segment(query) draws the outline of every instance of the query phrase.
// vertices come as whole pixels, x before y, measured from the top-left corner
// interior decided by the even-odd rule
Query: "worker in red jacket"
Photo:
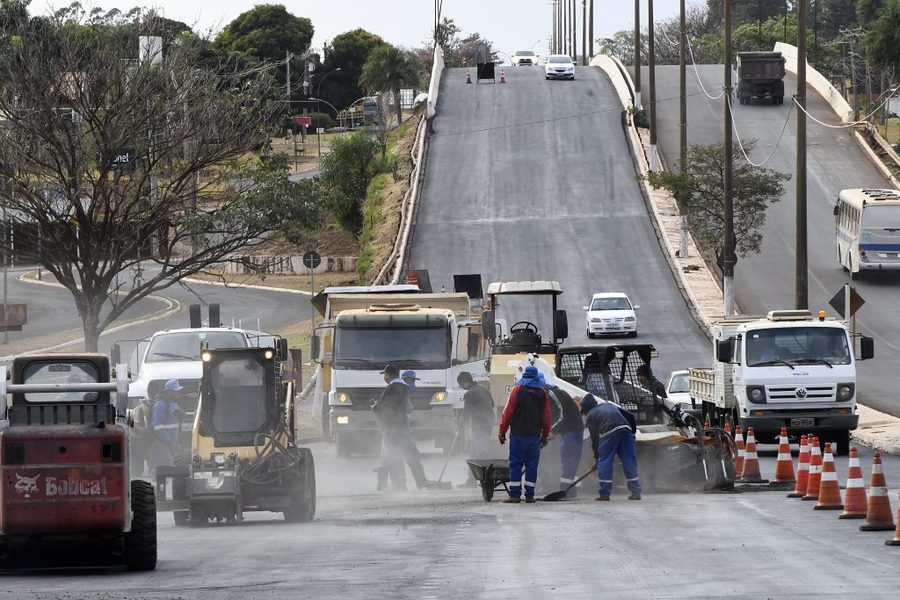
[[[533,503],[541,448],[547,443],[551,427],[550,403],[543,376],[534,366],[528,366],[511,391],[499,423],[499,440],[502,445],[506,442],[506,433],[510,430],[509,465],[509,497],[503,502],[510,503],[520,503],[523,466],[525,477],[525,503]]]

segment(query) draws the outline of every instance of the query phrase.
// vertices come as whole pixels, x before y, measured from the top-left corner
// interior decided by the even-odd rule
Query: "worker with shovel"
[[[638,474],[636,451],[634,436],[636,429],[634,417],[631,413],[610,402],[598,403],[593,394],[588,394],[581,400],[581,414],[586,415],[585,422],[590,433],[592,446],[596,462],[599,481],[599,495],[596,500],[609,502],[613,479],[613,461],[618,454],[622,463],[628,489],[632,492],[628,500],[641,500],[641,489]]]
[[[561,412],[554,420],[555,424],[552,430],[553,434],[559,437],[560,443],[559,449],[560,457],[560,470],[559,491],[567,490],[567,498],[575,498],[577,494],[576,488],[572,485],[575,481],[582,454],[584,425],[578,403],[564,390],[556,386],[548,386],[548,392],[557,399]],[[551,403],[551,412],[554,407]]]
[[[482,459],[491,456],[492,449],[491,438],[491,432],[496,420],[493,401],[489,389],[485,386],[475,382],[470,372],[462,370],[457,377],[457,381],[461,388],[466,392],[463,398],[464,403],[461,426],[469,426],[469,437],[468,454],[469,458]],[[478,483],[475,479],[471,471],[469,471],[467,480],[456,487],[462,488],[477,487]]]
[[[519,503],[522,492],[522,475],[524,467],[525,476],[524,487],[526,503],[535,503],[534,496],[541,448],[546,445],[550,432],[551,424],[550,403],[549,396],[545,388],[546,382],[536,367],[528,366],[511,391],[500,420],[498,438],[501,445],[505,444],[507,431],[510,431],[509,465],[509,496],[504,503]]]

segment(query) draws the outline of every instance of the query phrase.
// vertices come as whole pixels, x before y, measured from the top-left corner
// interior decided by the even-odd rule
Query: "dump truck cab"
[[[555,363],[557,350],[568,336],[568,325],[566,311],[557,308],[558,298],[563,292],[559,283],[555,281],[522,281],[518,282],[492,282],[487,287],[488,309],[483,312],[481,319],[484,337],[489,341],[491,349],[489,367],[491,395],[501,410],[521,370],[521,362],[530,354],[534,354],[551,364]],[[549,325],[545,324],[549,316]]]
[[[314,463],[311,450],[295,446],[293,419],[294,382],[280,379],[276,366],[287,344],[278,344],[279,348],[247,348],[202,350],[201,355],[203,369],[197,413],[193,424],[190,465],[158,467],[156,475],[160,511],[173,511],[176,525],[201,525],[211,521],[240,522],[248,511],[282,512],[286,521],[308,521],[314,517],[316,500]]]
[[[153,488],[148,482],[131,480],[128,462],[130,425],[125,418],[128,393],[128,372],[123,364],[113,373],[107,357],[96,353],[29,355],[14,358],[8,383],[6,366],[0,367],[0,463],[3,478],[0,487],[0,566],[20,566],[32,550],[47,557],[46,549],[60,543],[75,550],[67,554],[73,556],[100,549],[102,563],[113,557],[131,570],[148,570],[156,567],[156,524]]]

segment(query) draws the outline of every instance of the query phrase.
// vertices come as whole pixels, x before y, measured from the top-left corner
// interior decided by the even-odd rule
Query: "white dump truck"
[[[388,363],[404,370],[415,370],[419,379],[409,394],[413,409],[410,418],[413,435],[418,440],[433,439],[437,447],[448,449],[457,428],[457,410],[461,409],[463,390],[457,386],[456,377],[460,371],[469,370],[476,379],[484,379],[487,347],[481,334],[481,324],[472,310],[468,294],[462,293],[420,293],[412,286],[375,286],[371,288],[335,290],[318,301],[326,324],[318,328],[313,339],[313,357],[319,363],[313,413],[321,415],[324,433],[336,441],[338,455],[377,451],[380,440],[380,429],[372,409],[373,402],[379,398],[386,384],[381,372]]]
[[[861,335],[858,355],[853,352],[853,339],[843,322],[825,317],[824,312],[815,317],[807,310],[779,310],[770,312],[765,316],[736,316],[720,318],[713,323],[713,368],[690,368],[690,393],[693,403],[701,405],[703,414],[714,424],[732,423],[754,428],[758,440],[773,441],[782,427],[787,427],[792,437],[813,432],[823,440],[835,442],[838,454],[848,454],[850,432],[858,425],[856,361],[874,357],[874,340]]]

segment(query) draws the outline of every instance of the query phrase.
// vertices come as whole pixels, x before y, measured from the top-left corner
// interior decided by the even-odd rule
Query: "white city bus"
[[[891,189],[846,189],[841,191],[834,209],[836,232],[837,259],[845,270],[851,272],[851,279],[856,280],[863,270],[900,270],[900,191]]]

